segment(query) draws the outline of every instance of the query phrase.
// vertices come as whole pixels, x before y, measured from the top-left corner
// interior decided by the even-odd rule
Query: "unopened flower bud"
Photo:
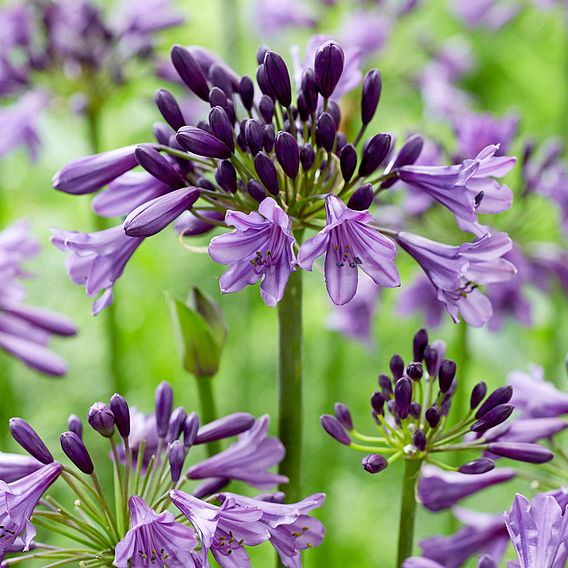
[[[299,168],[300,160],[298,144],[293,136],[287,132],[280,132],[277,137],[275,143],[275,150],[277,158],[285,173],[289,178],[294,179],[297,177]]]
[[[369,454],[362,459],[362,465],[365,471],[372,474],[375,474],[380,472],[387,468],[388,462],[385,457],[379,454]]]
[[[208,74],[210,83],[215,87],[219,88],[224,91],[227,97],[232,97],[233,93],[233,86],[230,78],[225,70],[223,66],[217,63],[213,63],[209,68]]]
[[[263,128],[263,147],[266,152],[271,152],[274,146],[275,138],[275,133],[274,128],[272,124],[266,124]]]
[[[114,394],[110,401],[110,408],[114,416],[115,422],[120,435],[123,439],[127,438],[130,434],[131,425],[130,420],[130,413],[128,404],[125,398],[118,394]]]
[[[318,100],[318,95],[315,74],[311,68],[306,68],[302,74],[301,91],[309,114],[312,114],[316,112]]]
[[[186,123],[178,103],[172,93],[165,89],[160,89],[156,92],[155,99],[156,105],[166,122],[176,131],[180,128],[186,125]]]
[[[344,60],[344,54],[342,48],[335,41],[328,41],[319,47],[316,53],[314,63],[314,67],[316,83],[318,90],[323,97],[327,98],[332,95],[343,72]]]
[[[346,430],[351,431],[354,429],[353,423],[350,411],[346,405],[342,403],[335,403],[334,408],[334,414],[337,419]]]
[[[382,87],[382,81],[380,73],[377,69],[371,69],[365,76],[362,88],[361,115],[362,123],[365,125],[371,122],[376,111],[380,98]]]
[[[273,118],[275,110],[274,101],[268,95],[263,95],[259,102],[259,110],[262,117],[267,124],[271,122]]]
[[[266,51],[264,59],[264,66],[267,78],[272,88],[272,91],[281,105],[286,108],[291,105],[291,85],[289,73],[286,64],[280,55],[272,51]]]
[[[336,129],[337,129],[335,121],[330,113],[324,112],[318,117],[316,127],[316,140],[318,145],[328,152],[332,152],[335,141]]]
[[[230,120],[225,109],[221,106],[215,106],[210,110],[208,120],[209,118],[209,124],[212,134],[226,145],[233,154],[234,151],[234,144],[233,131]]]
[[[339,156],[340,160],[341,173],[345,182],[349,182],[352,178],[356,168],[357,164],[357,153],[355,147],[351,144],[346,144],[341,151]]]
[[[327,414],[320,416],[320,422],[322,426],[328,434],[339,442],[345,445],[351,445],[351,440],[341,424],[335,417]]]
[[[221,188],[228,193],[237,193],[237,174],[235,168],[230,160],[222,160],[215,171],[215,179]]]
[[[378,377],[378,383],[383,393],[386,397],[390,397],[393,393],[391,380],[388,376],[384,374],[380,374]]]
[[[10,433],[16,442],[34,458],[44,464],[49,464],[55,460],[47,447],[32,427],[27,422],[20,418],[11,418],[9,422]]]
[[[182,432],[187,415],[186,410],[182,407],[178,407],[173,410],[170,418],[167,431],[166,438],[167,442],[171,443],[178,439]]]
[[[495,468],[495,463],[492,459],[486,458],[482,458],[469,462],[459,467],[458,472],[465,474],[471,474],[476,475],[485,473]]]
[[[165,380],[158,385],[155,394],[155,413],[158,437],[162,438],[166,436],[173,407],[173,391],[170,385]]]
[[[435,429],[440,422],[441,416],[441,409],[437,406],[433,406],[427,409],[425,413],[425,417],[427,421],[431,428]]]
[[[410,411],[410,407],[412,396],[412,382],[406,377],[402,377],[395,383],[394,396],[397,414],[401,419],[405,419],[408,415]]]
[[[250,196],[256,201],[260,204],[266,197],[266,192],[264,188],[261,183],[256,180],[250,179],[247,184],[247,190]]]
[[[115,420],[114,416],[109,406],[101,402],[95,402],[90,408],[88,412],[88,421],[91,427],[100,434],[105,437],[110,437],[114,434]]]
[[[330,100],[328,103],[328,107],[326,112],[330,114],[334,120],[337,130],[340,126],[341,122],[341,111],[339,106],[337,102]]]
[[[82,438],[83,428],[82,422],[77,415],[71,414],[68,419],[68,427],[70,431],[75,433],[79,438]]]
[[[237,435],[248,430],[254,425],[255,421],[254,417],[248,413],[238,412],[223,417],[206,424],[201,427],[195,440],[195,444],[200,444],[207,443],[218,440]]]
[[[456,363],[452,360],[446,359],[441,362],[438,375],[439,375],[439,387],[441,392],[444,393],[448,392],[453,382],[456,375]]]
[[[154,148],[149,143],[136,147],[135,154],[138,164],[157,179],[172,188],[180,188],[185,186],[185,180],[174,168],[171,163]]]
[[[363,177],[370,176],[383,162],[389,153],[391,146],[391,135],[382,133],[374,136],[367,142],[363,150],[362,159],[359,168],[359,175]]]
[[[485,397],[487,392],[487,387],[485,382],[482,381],[476,385],[472,390],[470,401],[470,409],[473,410],[478,406]]]
[[[512,413],[514,409],[512,405],[503,404],[495,407],[486,413],[473,424],[471,425],[470,430],[474,432],[482,433],[506,421]]]
[[[232,153],[231,148],[218,138],[206,130],[193,126],[184,126],[177,132],[176,139],[182,148],[199,156],[221,159],[227,159],[231,157]]]
[[[550,461],[554,458],[554,454],[546,448],[538,444],[530,443],[496,442],[488,444],[488,451],[499,456],[518,461],[538,464]]]
[[[243,76],[240,81],[239,88],[239,93],[244,107],[249,111],[251,110],[253,104],[254,98],[254,84],[250,77],[246,76]]]
[[[310,144],[305,144],[302,148],[300,152],[300,158],[302,165],[303,170],[307,171],[311,169],[315,162],[316,154],[313,148]]]
[[[410,414],[413,418],[418,419],[420,416],[421,409],[421,405],[417,402],[413,401],[410,406]]]
[[[408,365],[406,369],[406,375],[413,380],[418,382],[422,378],[423,374],[423,370],[422,363],[418,362],[413,362]]]
[[[360,211],[367,211],[373,202],[374,196],[374,192],[370,183],[367,183],[358,188],[351,196],[348,202],[347,207],[350,209]]]
[[[264,137],[264,133],[263,126],[257,121],[253,119],[248,119],[245,125],[245,137],[250,153],[254,156],[263,149]]]
[[[184,461],[185,461],[185,449],[183,444],[180,440],[176,440],[172,442],[169,448],[169,456],[170,470],[172,483],[177,483],[180,479]]]
[[[426,447],[426,437],[424,431],[419,429],[415,433],[413,437],[413,444],[416,448],[416,449],[420,451],[424,451]]]
[[[425,329],[421,329],[414,335],[413,342],[413,357],[415,362],[422,362],[424,357],[424,353],[425,349],[428,344],[428,334]]]
[[[492,409],[499,405],[508,403],[511,399],[513,394],[513,390],[511,386],[507,385],[508,386],[497,387],[485,401],[478,410],[475,415],[476,418],[480,418],[487,413]]]
[[[371,397],[370,401],[373,409],[377,414],[383,414],[383,410],[386,399],[383,393],[379,391],[375,391]]]
[[[394,354],[391,358],[389,363],[389,367],[392,374],[395,382],[403,376],[404,372],[404,362],[402,358],[399,354]]]
[[[277,170],[271,158],[265,152],[260,152],[255,156],[254,163],[255,168],[260,180],[268,191],[273,195],[278,195],[279,191],[279,184]]]
[[[62,434],[60,438],[60,442],[62,450],[71,461],[79,470],[88,475],[92,474],[94,470],[94,466],[88,450],[80,437],[75,433],[70,431]]]
[[[208,101],[209,89],[206,78],[201,68],[187,48],[179,45],[174,45],[171,51],[171,60],[178,74],[182,80],[198,97],[207,102]]]
[[[198,433],[199,427],[199,419],[196,413],[192,411],[187,417],[184,423],[183,430],[183,439],[184,447],[187,448],[191,447],[195,442]]]

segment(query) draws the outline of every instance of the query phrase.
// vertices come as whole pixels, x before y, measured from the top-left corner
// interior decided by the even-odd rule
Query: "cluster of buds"
[[[173,567],[207,567],[209,551],[222,567],[229,568],[235,558],[249,564],[245,545],[252,546],[270,540],[285,563],[298,562],[302,549],[320,544],[324,534],[323,525],[307,514],[323,503],[325,495],[315,494],[298,503],[284,505],[282,493],[266,493],[255,498],[221,491],[234,479],[260,489],[271,489],[288,479],[268,470],[283,459],[284,449],[280,441],[267,435],[269,423],[267,416],[257,419],[246,413],[232,414],[201,426],[197,415],[173,406],[173,392],[168,383],[161,383],[156,390],[155,413],[146,416],[129,407],[125,398],[115,393],[108,404],[97,402],[88,411],[88,422],[92,429],[109,441],[114,474],[114,498],[109,501],[96,473],[101,464],[95,464],[85,442],[82,421],[73,414],[68,420],[68,431],[60,436],[61,449],[75,467],[69,467],[57,462],[41,438],[27,422],[20,418],[10,419],[10,430],[14,439],[32,457],[4,454],[0,458],[3,482],[0,512],[3,528],[0,538],[0,558],[4,567],[38,557],[58,565],[77,563],[82,566],[145,566],[156,563]],[[188,456],[193,446],[205,444],[213,455],[211,443],[237,435],[239,439],[227,448],[188,468]],[[76,496],[73,506],[68,507],[45,493],[57,479],[63,479]],[[46,529],[48,534],[61,534],[77,544],[67,548],[34,542],[36,525]],[[191,491],[186,486],[192,480],[201,480]],[[176,517],[169,509],[178,508]]]
[[[504,425],[515,409],[510,403],[513,393],[512,386],[499,387],[487,396],[487,385],[482,381],[471,390],[469,407],[465,416],[449,418],[453,401],[459,388],[456,364],[453,360],[444,358],[445,346],[440,340],[429,344],[427,331],[422,329],[413,338],[413,359],[406,367],[401,356],[396,353],[390,360],[390,375],[380,374],[378,380],[380,388],[371,395],[372,416],[380,432],[379,436],[363,435],[355,429],[349,409],[344,404],[336,403],[335,416],[323,415],[320,422],[327,433],[340,443],[369,454],[361,460],[364,469],[370,473],[378,473],[398,459],[407,459],[430,463],[450,471],[457,471],[464,474],[483,474],[495,468],[495,459],[499,457],[530,463],[546,463],[554,457],[549,449],[534,443],[500,441],[487,433],[495,427]],[[457,468],[438,461],[439,454],[458,451],[485,451],[484,456],[464,464]]]

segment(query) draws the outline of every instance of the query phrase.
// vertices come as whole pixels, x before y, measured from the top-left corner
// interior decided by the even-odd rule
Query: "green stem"
[[[415,493],[415,489],[418,475],[422,464],[422,460],[416,460],[406,459],[404,462],[404,471],[399,528],[398,555],[397,566],[400,568],[406,558],[412,556],[415,520],[417,504]]]
[[[291,272],[284,296],[278,305],[279,341],[279,436],[286,449],[286,455],[280,466],[279,472],[289,478],[289,483],[280,488],[286,492],[288,502],[297,502],[301,497],[302,451],[303,430],[302,425],[302,308],[302,271]]]
[[[453,396],[452,404],[450,425],[455,424],[462,420],[469,410],[468,404],[470,389],[468,373],[469,369],[469,326],[465,321],[461,321],[457,328],[457,333],[455,349],[455,358],[457,370],[457,378],[458,382],[456,390]]]
[[[205,424],[213,421],[218,417],[217,413],[215,401],[213,393],[213,377],[196,377],[196,381],[198,390],[198,394],[200,402],[200,418],[203,424]],[[213,456],[221,451],[220,441],[207,443],[207,451],[209,456]]]

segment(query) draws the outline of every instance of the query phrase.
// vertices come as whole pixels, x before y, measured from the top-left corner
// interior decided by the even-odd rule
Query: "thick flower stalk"
[[[219,493],[233,480],[239,480],[259,489],[270,490],[287,479],[268,470],[282,460],[285,451],[279,440],[268,436],[268,416],[257,420],[248,413],[235,413],[201,426],[198,416],[174,405],[172,388],[165,381],[156,389],[154,413],[146,416],[131,408],[122,396],[115,394],[108,403],[96,402],[88,411],[88,422],[93,430],[109,441],[111,461],[101,464],[92,459],[80,419],[73,414],[69,419],[69,430],[60,436],[61,449],[73,466],[63,465],[55,461],[50,451],[32,427],[19,417],[10,419],[10,430],[14,439],[31,457],[0,454],[0,469],[3,481],[0,490],[0,518],[4,534],[0,540],[0,559],[5,567],[40,558],[50,566],[70,564],[124,568],[150,565],[207,568],[209,551],[223,568],[249,565],[246,548],[270,541],[277,551],[284,566],[301,566],[301,550],[321,544],[325,531],[323,525],[308,514],[323,503],[325,496],[318,493],[297,503],[282,505],[283,494],[279,492],[251,498],[232,493]],[[189,466],[191,448],[227,439],[238,435],[238,440],[212,458]],[[45,493],[57,479],[66,483],[74,495],[73,505],[65,505]],[[102,487],[97,474],[106,465],[114,469],[114,492],[111,499]],[[57,534],[57,545],[35,542],[35,526],[44,528],[48,539]],[[61,535],[71,543],[67,546],[61,545]]]
[[[497,459],[502,457],[517,461],[540,464],[552,460],[553,454],[550,450],[532,441],[509,441],[494,434],[496,428],[505,426],[514,409],[510,403],[513,393],[512,387],[500,387],[488,395],[485,383],[479,382],[471,391],[468,411],[455,423],[448,423],[448,414],[460,385],[456,377],[457,369],[454,361],[444,358],[445,345],[438,341],[430,345],[426,331],[421,329],[414,337],[412,358],[406,366],[401,356],[396,353],[390,360],[390,375],[379,374],[379,388],[371,397],[372,414],[378,431],[377,435],[362,434],[356,429],[348,408],[340,403],[336,404],[335,415],[325,415],[320,418],[325,431],[337,441],[353,449],[367,454],[362,461],[363,469],[375,475],[400,459],[405,463],[399,543],[398,566],[412,553],[414,519],[416,506],[416,487],[420,476],[428,475],[433,465],[443,470],[442,476],[457,476],[461,481],[450,491],[451,483],[430,484],[429,491],[421,489],[424,499],[458,499],[489,485],[510,479],[516,474],[514,470],[500,468],[493,471]],[[478,451],[484,454],[457,467],[444,463],[443,456],[463,451]]]

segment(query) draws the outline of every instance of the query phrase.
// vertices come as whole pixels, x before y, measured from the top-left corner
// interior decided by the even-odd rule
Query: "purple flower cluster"
[[[317,259],[322,257],[328,294],[336,306],[349,303],[357,293],[360,269],[381,288],[401,285],[394,261],[398,244],[420,264],[436,288],[437,296],[457,322],[460,312],[467,322],[482,326],[491,315],[491,305],[479,287],[506,281],[515,276],[515,268],[502,258],[512,246],[506,235],[476,235],[476,241],[452,247],[399,230],[383,228],[369,211],[377,195],[402,185],[449,210],[461,224],[477,225],[477,212],[498,213],[510,206],[509,190],[498,181],[515,164],[515,159],[499,155],[498,146],[490,144],[453,166],[420,164],[423,140],[414,135],[395,153],[391,134],[375,133],[357,150],[378,108],[383,84],[379,71],[371,69],[363,79],[361,102],[361,128],[352,143],[341,130],[341,109],[335,100],[361,82],[357,61],[337,43],[320,36],[310,42],[304,63],[299,66],[295,99],[286,61],[277,53],[263,47],[257,51],[256,85],[248,76],[241,77],[220,60],[202,48],[173,46],[171,61],[181,81],[211,108],[208,119],[189,125],[174,95],[162,88],[156,94],[156,104],[166,123],[154,126],[155,143],[132,146],[73,161],[55,175],[53,182],[57,190],[76,195],[99,192],[92,203],[96,212],[105,216],[126,215],[123,224],[97,234],[54,231],[53,244],[70,253],[67,268],[72,281],[85,284],[89,295],[103,294],[95,301],[95,314],[112,301],[112,287],[142,240],[159,232],[172,222],[186,238],[220,226],[234,231],[213,238],[208,249],[213,260],[228,267],[220,282],[221,292],[234,292],[259,281],[263,301],[272,307],[280,301],[292,270],[312,270]],[[315,229],[315,237],[305,234]]]
[[[39,252],[38,244],[31,235],[29,223],[22,219],[0,232],[0,348],[41,373],[53,376],[62,376],[67,372],[67,366],[64,360],[47,347],[53,336],[69,337],[76,335],[76,326],[67,318],[54,312],[25,304],[26,292],[20,280],[30,276],[22,265]]]
[[[89,0],[57,0],[33,5],[22,0],[0,9],[0,48],[2,55],[0,66],[0,101],[5,104],[0,107],[0,125],[3,135],[0,145],[0,156],[22,146],[27,148],[32,158],[36,156],[39,145],[37,126],[39,114],[49,103],[50,96],[46,86],[52,94],[75,94],[72,103],[75,108],[87,112],[100,105],[110,85],[118,86],[126,82],[126,64],[133,59],[151,59],[153,52],[153,37],[157,31],[181,24],[184,19],[174,11],[170,0],[148,0],[141,4],[132,0],[117,0],[110,18],[105,18],[99,6]]]
[[[60,441],[63,452],[80,473],[56,463],[51,452],[30,425],[19,417],[9,420],[12,436],[32,457],[0,453],[0,521],[3,530],[0,540],[0,559],[18,559],[20,553],[35,547],[31,557],[65,559],[70,563],[102,558],[120,568],[158,563],[174,567],[209,567],[209,551],[221,567],[249,566],[246,548],[270,541],[277,551],[284,566],[291,568],[301,566],[301,550],[320,545],[325,533],[324,526],[309,513],[323,505],[324,494],[315,494],[297,503],[284,503],[284,493],[265,494],[252,498],[233,493],[218,493],[234,479],[268,491],[289,480],[268,470],[284,458],[284,449],[280,441],[268,435],[269,419],[265,416],[257,420],[247,413],[235,413],[201,426],[195,412],[189,413],[182,407],[174,408],[173,391],[165,381],[156,389],[154,414],[145,416],[130,407],[122,396],[115,394],[109,403],[97,402],[88,410],[88,422],[91,428],[109,441],[115,480],[114,508],[106,499],[97,476],[99,465],[93,462],[84,437],[82,422],[75,414],[69,418],[69,430],[61,435]],[[82,548],[62,548],[33,544],[35,529],[30,521],[56,533],[64,526],[66,536],[80,543]],[[78,514],[53,503],[49,495],[39,500],[59,476],[76,493]],[[240,437],[229,447],[187,469],[186,462],[193,446],[221,441],[234,436]],[[192,489],[185,487],[192,480],[201,480],[200,484]],[[182,514],[176,516],[168,509],[172,503]]]

